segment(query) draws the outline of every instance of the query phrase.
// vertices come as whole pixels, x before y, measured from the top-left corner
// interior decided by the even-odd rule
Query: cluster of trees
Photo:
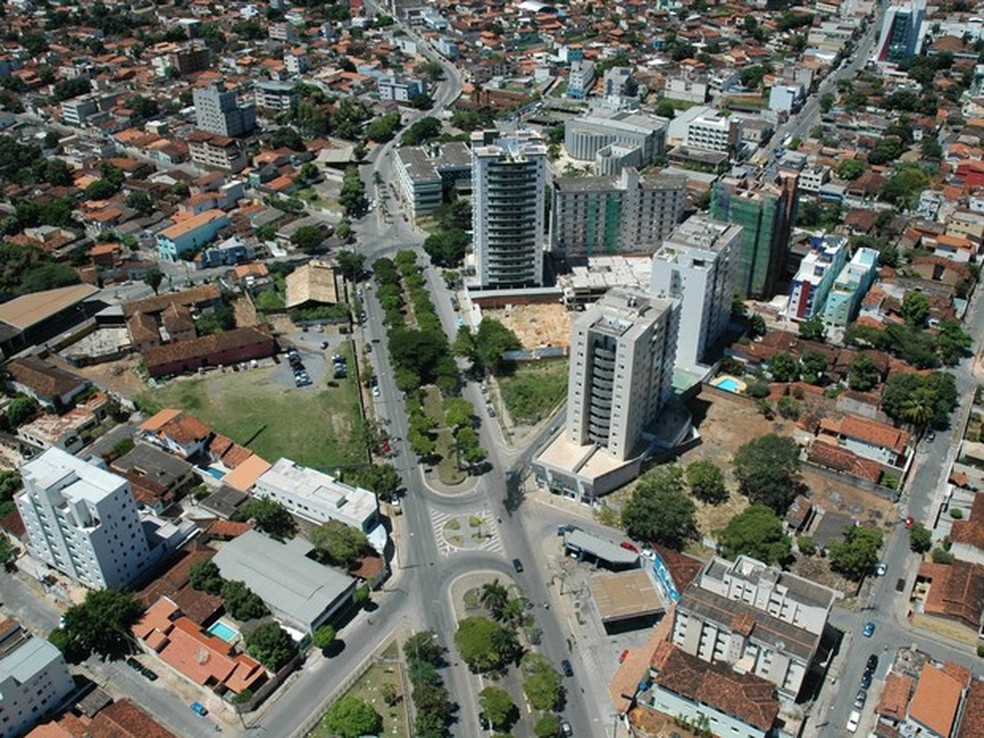
[[[62,627],[49,634],[49,640],[64,653],[68,660],[77,663],[96,653],[105,658],[116,659],[132,651],[131,629],[141,615],[141,608],[130,593],[111,589],[88,591],[82,604],[72,606],[65,613]]]
[[[485,617],[474,616],[459,620],[455,638],[455,642],[462,659],[467,663],[473,672],[486,673],[501,670],[520,656],[521,650],[515,630],[507,626]]]
[[[818,351],[806,350],[798,359],[789,353],[784,351],[776,354],[770,363],[769,370],[774,380],[780,382],[795,382],[802,378],[805,382],[815,385],[820,385],[825,382],[828,363],[826,356]]]
[[[238,508],[231,518],[236,521],[246,521],[253,520],[259,528],[276,540],[281,541],[293,537],[297,531],[296,522],[284,506],[273,500],[266,498],[253,498]]]
[[[326,713],[324,719],[326,727],[335,735],[341,738],[357,738],[361,736],[380,735],[383,725],[382,718],[371,705],[354,695],[351,694],[344,696],[332,705]]]
[[[296,247],[306,253],[314,253],[320,251],[325,241],[325,233],[319,226],[311,225],[305,225],[297,229],[291,237],[291,243]]]
[[[22,480],[19,471],[15,470],[4,470],[0,472],[0,518],[5,517],[11,513],[14,509],[15,505],[12,498],[22,487]],[[12,405],[20,399],[19,397],[10,403]]]
[[[474,333],[468,326],[460,326],[452,348],[455,354],[469,360],[475,370],[498,375],[511,368],[511,364],[502,358],[505,352],[521,349],[522,345],[517,335],[501,322],[493,318],[483,318]]]
[[[195,563],[189,571],[189,582],[193,589],[221,597],[226,610],[235,620],[245,621],[265,617],[269,612],[262,600],[241,581],[223,579],[217,566],[210,560]]]
[[[432,116],[427,116],[410,125],[401,137],[401,144],[405,146],[418,146],[433,140],[440,136],[442,129],[442,125],[440,120]]]
[[[343,208],[347,218],[358,218],[368,213],[368,200],[365,193],[365,189],[357,166],[353,165],[346,168],[339,196],[339,203]]]
[[[767,506],[779,515],[784,515],[802,487],[799,471],[799,447],[793,439],[768,433],[745,444],[738,449],[733,460],[733,473],[739,484],[739,489],[751,502]]]
[[[291,637],[289,633],[276,622],[270,621],[261,625],[246,635],[245,641],[247,653],[273,672],[277,672],[289,662],[298,652],[297,645]]]
[[[78,283],[79,279],[75,271],[67,265],[54,262],[40,250],[29,247],[16,246],[6,243],[0,243],[0,301],[5,301],[20,295],[46,290]]]
[[[724,528],[716,533],[716,540],[719,548],[725,557],[732,559],[740,555],[747,555],[769,564],[783,562],[789,557],[791,549],[791,541],[784,531],[782,520],[771,507],[759,504],[753,504],[732,518]]]
[[[312,529],[309,539],[315,548],[315,556],[320,562],[338,566],[351,567],[358,558],[369,550],[369,544],[366,535],[360,530],[336,520],[331,520]]]
[[[448,230],[438,230],[428,235],[423,244],[423,249],[431,259],[431,263],[437,266],[448,267],[457,267],[464,259],[467,248],[471,243],[471,236],[463,229],[455,228]]]
[[[0,429],[10,432],[14,432],[19,425],[32,418],[40,412],[40,407],[37,402],[31,397],[24,395],[17,395],[10,401],[0,417]]]
[[[401,117],[399,112],[393,111],[377,118],[368,125],[365,132],[367,138],[372,141],[377,142],[385,142],[391,140],[395,135],[401,124]]]
[[[454,109],[450,120],[451,125],[464,131],[472,131],[487,128],[494,124],[496,117],[495,111],[487,106],[476,110],[469,110],[458,108]]]
[[[843,340],[849,345],[875,348],[886,351],[919,369],[933,369],[942,365],[953,366],[968,354],[973,341],[956,319],[948,318],[940,322],[932,332],[924,327],[928,314],[928,304],[925,297],[919,293],[910,292],[903,301],[902,310],[906,323],[891,323],[882,330],[871,326],[853,324],[846,329]]]
[[[349,483],[370,490],[383,500],[390,497],[400,488],[401,480],[398,471],[390,464],[386,463],[378,464],[378,463],[356,468],[345,473],[344,478]]]
[[[889,375],[882,393],[882,408],[889,417],[898,422],[910,423],[915,426],[943,428],[947,426],[950,416],[958,401],[958,393],[953,375],[947,372],[936,372],[926,375],[910,372],[900,372]]]
[[[445,650],[438,641],[434,631],[421,631],[413,635],[405,642],[403,650],[407,663],[409,678],[412,685],[412,698],[416,712],[413,734],[419,738],[443,738],[448,735],[448,729],[454,717],[455,708],[451,701],[438,670],[446,665],[445,658]]]
[[[845,529],[843,540],[831,542],[826,549],[831,569],[855,581],[872,572],[878,562],[879,554],[883,541],[882,531],[870,526],[849,526]]]

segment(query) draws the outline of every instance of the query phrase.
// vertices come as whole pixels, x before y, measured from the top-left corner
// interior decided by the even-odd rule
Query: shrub
[[[958,508],[949,508],[949,516],[955,520],[959,520],[963,518],[963,513],[962,509]]]

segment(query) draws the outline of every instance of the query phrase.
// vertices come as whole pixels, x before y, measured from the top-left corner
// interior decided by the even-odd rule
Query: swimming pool
[[[225,472],[215,467],[208,467],[205,471],[211,476],[216,479],[221,480],[225,476]]]
[[[239,632],[221,620],[216,622],[207,629],[208,633],[217,637],[227,642],[232,642],[238,634]]]
[[[738,378],[728,375],[723,375],[711,381],[711,385],[718,388],[732,393],[739,394],[743,393],[747,388],[746,383]]]

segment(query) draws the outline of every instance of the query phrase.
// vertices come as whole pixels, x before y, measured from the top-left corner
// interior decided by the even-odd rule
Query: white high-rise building
[[[741,226],[715,221],[703,215],[695,215],[678,226],[667,238],[652,258],[651,291],[658,296],[678,299],[681,304],[681,329],[677,345],[675,366],[685,369],[692,369],[702,362],[708,349],[722,336],[728,324],[734,294],[742,234]]]
[[[540,135],[531,131],[518,131],[507,136],[498,136],[497,132],[475,133],[472,139],[473,237],[477,279],[482,288],[517,288],[541,286],[543,282],[543,256],[546,240],[545,198],[547,149]]]
[[[29,552],[35,557],[90,588],[117,588],[127,586],[148,570],[153,558],[128,480],[77,458],[57,448],[51,448],[21,468],[24,490],[15,496],[15,502],[26,528]]]
[[[643,433],[655,420],[659,411],[672,394],[672,380],[679,324],[679,303],[674,300],[654,297],[641,290],[616,288],[611,290],[574,322],[571,338],[567,434],[568,440],[577,445],[594,443],[619,460],[627,459],[633,454]]]
[[[13,619],[0,620],[0,719],[0,738],[10,738],[23,735],[28,729],[60,707],[65,698],[74,691],[75,686],[62,653],[45,639],[34,636]]]
[[[205,87],[193,89],[193,102],[195,109],[196,125],[199,129],[224,136],[237,137],[250,133],[255,128],[256,110],[254,104],[240,104],[234,91],[227,90],[222,82]]]

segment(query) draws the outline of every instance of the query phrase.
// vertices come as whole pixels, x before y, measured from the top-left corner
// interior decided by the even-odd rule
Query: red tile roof
[[[956,737],[961,738],[984,738],[984,682],[979,679],[972,679],[964,703],[963,711]]]
[[[142,710],[128,700],[123,700],[109,705],[98,712],[89,727],[88,734],[93,738],[178,738],[175,734],[168,730],[153,719]]]
[[[764,731],[771,729],[779,713],[779,704],[775,694],[775,684],[753,674],[739,674],[726,665],[708,663],[679,649],[669,642],[662,642],[652,660],[653,670],[658,672],[655,681],[660,687],[692,700],[702,702],[718,710]]]
[[[898,721],[904,720],[907,714],[909,700],[911,696],[914,682],[911,677],[891,671],[886,677],[885,684],[881,697],[875,709],[876,714]]]
[[[954,619],[976,630],[980,627],[981,615],[984,610],[984,566],[959,560],[949,565],[936,564],[931,562],[923,563],[920,567],[918,577],[931,583],[924,602],[924,611],[928,614]]]
[[[875,482],[879,481],[882,471],[879,463],[859,456],[847,449],[841,448],[827,441],[821,436],[816,439],[808,451],[808,461],[833,470],[843,472],[859,478]]]
[[[984,494],[975,494],[968,520],[954,520],[951,526],[950,538],[953,543],[965,544],[984,551]]]
[[[931,664],[926,664],[921,671],[918,682],[909,707],[909,717],[937,734],[941,736],[950,736],[962,695],[963,683]]]

